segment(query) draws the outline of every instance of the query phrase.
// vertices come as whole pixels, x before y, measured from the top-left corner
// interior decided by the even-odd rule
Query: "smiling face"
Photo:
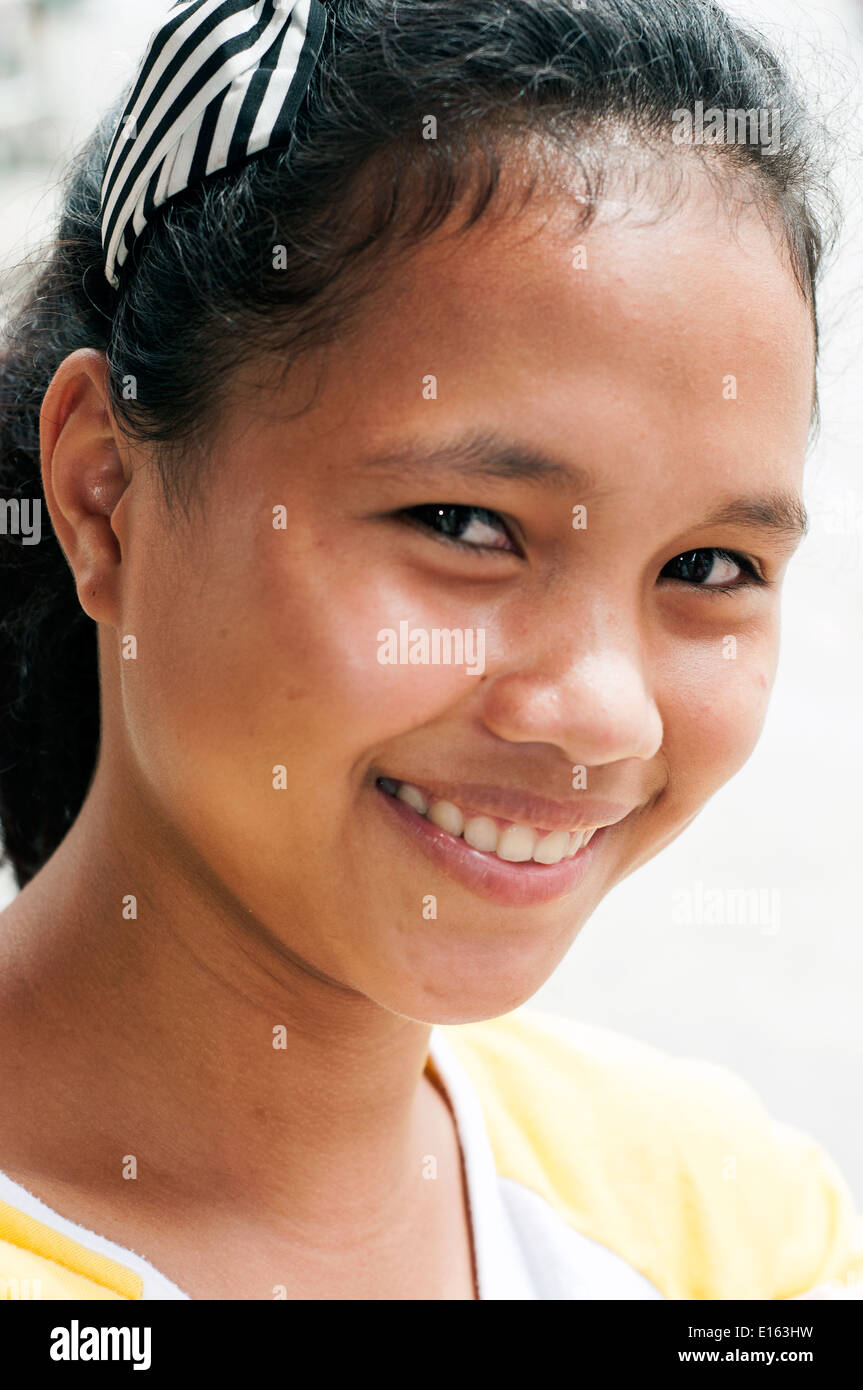
[[[264,393],[245,392],[266,367],[242,374],[203,480],[204,512],[189,524],[167,520],[151,473],[139,471],[113,516],[123,553],[121,632],[137,635],[139,658],[102,671],[121,686],[124,755],[177,833],[235,898],[310,968],[400,1014],[431,1023],[499,1016],[529,998],[551,974],[588,916],[612,886],[675,837],[751,753],[763,721],[777,657],[780,578],[790,557],[812,401],[812,319],[774,237],[754,211],[732,224],[701,175],[668,216],[603,220],[573,239],[566,201],[535,197],[518,219],[487,217],[468,233],[428,240],[393,267],[349,334]]]

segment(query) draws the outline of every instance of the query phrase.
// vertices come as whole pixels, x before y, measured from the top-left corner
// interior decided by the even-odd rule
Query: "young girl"
[[[759,735],[776,663],[780,583],[804,526],[800,481],[815,401],[815,287],[822,247],[805,116],[772,53],[707,0],[344,0],[241,4],[193,0],[167,12],[134,80],[71,169],[57,238],[12,326],[2,370],[2,495],[43,508],[42,541],[3,537],[1,788],[5,852],[23,890],[3,915],[0,944],[0,1277],[47,1299],[786,1299],[863,1274],[863,1253],[850,1194],[831,1160],[802,1133],[771,1121],[748,1086],[717,1066],[676,1060],[640,1043],[525,1008],[609,889],[673,840],[748,757]]]

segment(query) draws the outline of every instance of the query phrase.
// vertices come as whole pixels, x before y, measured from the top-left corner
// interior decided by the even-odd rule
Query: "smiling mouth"
[[[498,820],[489,816],[471,814],[450,801],[437,798],[412,784],[385,777],[378,777],[377,784],[386,794],[404,803],[437,828],[456,839],[460,839],[474,851],[511,864],[526,863],[551,866],[573,858],[589,843],[599,827],[549,831],[526,824]]]

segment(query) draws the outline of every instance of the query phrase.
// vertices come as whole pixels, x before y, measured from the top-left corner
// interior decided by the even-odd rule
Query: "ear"
[[[118,618],[121,546],[111,520],[132,476],[110,409],[108,390],[108,365],[105,353],[87,348],[74,351],[62,361],[44,397],[40,419],[40,435],[43,487],[52,525],[73,572],[82,609],[95,621],[115,624]]]

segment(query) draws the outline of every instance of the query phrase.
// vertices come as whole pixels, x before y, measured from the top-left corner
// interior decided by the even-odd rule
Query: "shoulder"
[[[863,1238],[851,1194],[832,1160],[811,1137],[773,1120],[751,1086],[724,1067],[704,1061],[677,1058],[638,1040],[529,1008],[496,1019],[440,1029],[470,1077],[482,1105],[498,1171],[543,1196],[574,1228],[618,1253],[672,1299],[787,1298],[832,1280],[863,1280]]]

